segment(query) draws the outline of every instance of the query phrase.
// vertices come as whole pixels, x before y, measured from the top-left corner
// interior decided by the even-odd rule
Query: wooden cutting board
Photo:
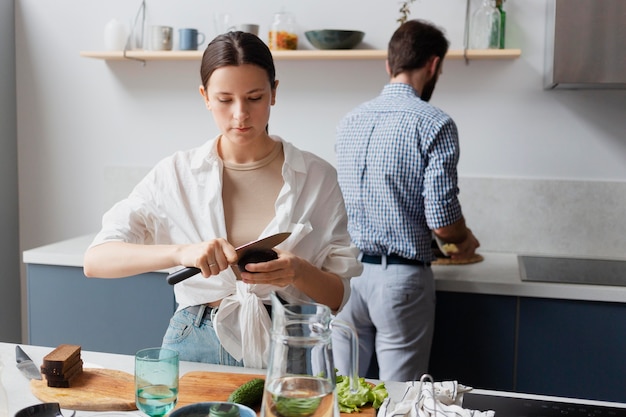
[[[480,262],[484,260],[483,256],[479,254],[475,254],[471,257],[466,259],[461,259],[443,258],[439,257],[431,263],[434,265],[460,265],[471,264]]]
[[[194,371],[186,374],[181,377],[179,385],[179,399],[177,404],[177,408],[186,405],[199,402],[216,401],[226,401],[232,391],[241,385],[255,378],[265,378],[265,375],[241,374],[198,371]],[[376,417],[376,410],[371,407],[366,407],[359,413],[341,413],[341,417]],[[257,414],[260,412],[259,407],[256,408]]]
[[[226,373],[217,372],[197,371],[193,371],[187,373],[180,378],[179,385],[179,396],[176,408],[195,403],[201,402],[226,401],[231,393],[241,385],[255,378],[265,378],[265,375]]]
[[[134,391],[134,375],[125,372],[107,369],[97,369],[85,368],[82,374],[73,381],[71,388],[58,388],[48,387],[45,380],[31,380],[31,390],[38,399],[44,402],[58,402],[61,408],[86,411],[125,411],[136,410]],[[176,408],[199,402],[226,401],[233,390],[254,378],[265,378],[265,375],[245,374],[199,371],[194,371],[184,374],[179,380],[179,396]],[[365,407],[358,417],[376,417],[376,410],[370,407]],[[353,417],[358,414],[342,414],[343,417]]]
[[[31,392],[40,400],[44,402],[58,402],[61,408],[88,411],[123,411],[136,410],[134,391],[134,375],[125,372],[107,369],[85,368],[82,373],[73,380],[70,388],[60,388],[48,387],[46,380],[30,380]]]

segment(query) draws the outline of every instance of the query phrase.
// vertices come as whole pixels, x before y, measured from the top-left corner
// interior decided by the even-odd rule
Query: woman
[[[249,33],[232,32],[217,36],[207,47],[202,58],[200,92],[221,134],[196,149],[178,152],[158,163],[125,200],[118,203],[103,216],[103,228],[85,254],[84,270],[87,277],[117,278],[180,266],[197,267],[201,273],[176,285],[174,289],[178,306],[164,337],[163,346],[178,350],[182,360],[252,367],[266,367],[271,322],[266,305],[272,290],[288,302],[305,299],[328,305],[334,311],[340,310],[347,300],[350,292],[349,278],[361,273],[357,249],[350,243],[344,204],[333,167],[320,158],[296,148],[279,137],[267,134],[270,109],[275,102],[278,83],[271,52],[259,38]],[[277,248],[278,260],[246,265],[242,272],[231,266],[237,262],[236,246],[285,230],[292,235]]]

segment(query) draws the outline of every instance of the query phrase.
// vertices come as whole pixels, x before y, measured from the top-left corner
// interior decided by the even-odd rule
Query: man
[[[359,106],[348,114],[339,124],[336,147],[339,181],[346,203],[349,220],[348,229],[353,241],[362,252],[363,274],[351,282],[352,295],[337,318],[354,325],[359,337],[359,374],[364,377],[375,352],[379,363],[379,379],[400,381],[417,380],[427,372],[434,327],[435,301],[434,280],[430,265],[433,255],[431,246],[433,233],[444,242],[452,245],[452,258],[469,258],[480,244],[465,224],[458,198],[457,171],[459,152],[457,128],[450,116],[428,103],[442,69],[442,65],[449,44],[441,30],[426,21],[411,20],[400,26],[393,35],[388,46],[387,70],[391,79],[378,97]],[[336,366],[340,374],[347,375],[349,369],[350,349],[345,336],[335,331],[333,338]]]

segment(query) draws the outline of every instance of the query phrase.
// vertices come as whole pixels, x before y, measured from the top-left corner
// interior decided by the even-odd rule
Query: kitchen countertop
[[[15,344],[0,342],[0,360],[4,365],[0,380],[7,393],[8,403],[8,416],[12,416],[21,409],[32,405],[42,403],[32,393],[30,389],[30,383],[19,371],[15,365]],[[89,351],[81,350],[81,357],[86,367],[97,366],[126,372],[132,374],[134,367],[134,357],[130,355],[124,355]],[[587,404],[622,408],[626,408],[626,404],[578,399],[567,399],[556,397],[475,389],[471,393],[551,401],[563,401],[576,404]],[[264,370],[180,361],[180,376],[192,371],[227,372],[233,372],[249,374],[265,374]],[[35,364],[41,364],[45,355],[51,351],[53,347],[21,345],[23,349],[31,358]],[[400,399],[406,387],[405,383],[389,381],[384,381],[391,399],[396,401]],[[114,415],[119,416],[126,415],[130,417],[136,416],[140,417],[144,414],[138,411],[97,413],[92,411],[77,411],[75,416],[80,417],[103,415]],[[67,416],[71,415],[70,410],[64,410],[63,414]]]
[[[0,342],[0,359],[4,365],[1,379],[9,400],[9,416],[13,416],[17,411],[28,406],[41,403],[31,392],[29,382],[20,372],[15,365],[15,344]],[[122,371],[132,374],[134,367],[134,356],[81,350],[81,357],[85,367],[100,367]],[[181,376],[188,372],[193,371],[234,372],[250,374],[265,373],[257,369],[233,367],[181,361],[179,372]],[[54,347],[46,347],[26,345],[20,345],[31,358],[35,364],[40,365],[45,355],[54,349]],[[126,414],[130,416],[146,417],[143,413],[136,411],[130,412],[114,412],[115,416]],[[77,411],[76,417],[99,414],[91,411]],[[65,417],[72,414],[68,412],[64,412]]]
[[[485,259],[475,264],[459,265],[433,265],[433,269],[436,280],[436,287],[438,291],[527,297],[609,302],[626,303],[626,287],[618,286],[558,283],[529,282],[521,280],[517,257],[514,253],[479,252]],[[95,235],[85,235],[78,237],[24,251],[22,260],[26,264],[37,264],[78,267],[83,267],[83,255]],[[158,271],[166,273],[170,271]]]

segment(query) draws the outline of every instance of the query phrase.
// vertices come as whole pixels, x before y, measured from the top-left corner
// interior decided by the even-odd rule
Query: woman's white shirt
[[[159,162],[134,189],[129,196],[112,207],[103,217],[101,230],[96,236],[91,246],[111,241],[121,241],[140,244],[179,244],[196,243],[226,236],[222,197],[222,175],[223,165],[216,149],[217,137],[197,148],[179,152]],[[285,158],[282,171],[284,183],[276,201],[276,214],[259,237],[264,237],[275,233],[289,231],[292,236],[276,247],[290,252],[305,259],[317,267],[341,276],[344,286],[343,307],[350,294],[349,278],[360,275],[362,267],[357,259],[358,249],[351,243],[347,228],[347,218],[343,198],[337,182],[335,169],[326,161],[308,152],[302,151],[277,136],[271,136],[275,140],[282,141]],[[263,304],[269,302],[270,291],[275,291],[289,302],[309,299],[293,286],[281,288],[268,285],[248,284],[238,281],[229,267],[217,276],[207,278],[197,275],[174,286],[178,310],[223,299],[214,320],[214,327],[223,346],[235,359],[242,360],[249,367],[264,367],[269,347],[269,329],[271,322]]]

